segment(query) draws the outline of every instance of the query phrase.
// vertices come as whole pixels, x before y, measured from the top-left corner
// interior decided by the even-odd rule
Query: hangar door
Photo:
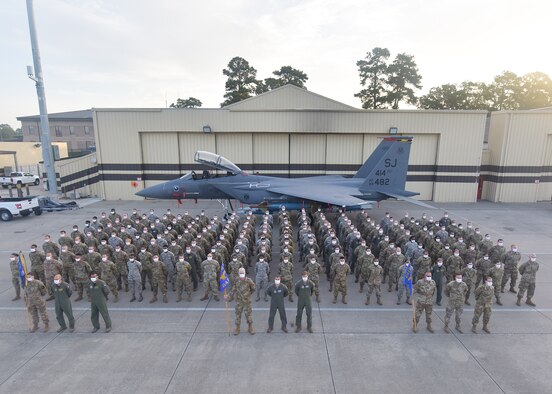
[[[216,153],[226,158],[235,164],[243,170],[248,170],[252,167],[253,159],[252,138],[252,134],[248,133],[220,133],[216,135],[216,143],[217,151]]]
[[[363,134],[327,134],[326,159],[326,174],[354,175],[356,171],[363,163]]]
[[[432,200],[437,159],[437,155],[439,136],[436,134],[415,134],[411,147],[409,162],[409,168],[406,185],[406,190],[419,193],[420,195],[413,197],[420,200]],[[385,136],[381,135],[365,134],[363,146],[363,162],[371,155]]]
[[[178,148],[180,155],[180,176],[194,169],[198,168],[194,160],[195,151],[201,150],[216,153],[216,147],[215,136],[214,134],[200,133],[194,132],[196,133],[179,133],[178,142]]]
[[[289,176],[289,134],[285,133],[254,133],[252,136],[252,146],[253,158],[252,172],[259,172],[264,175],[272,175]]]
[[[178,136],[176,133],[150,132],[148,133],[140,133],[142,155],[144,187],[147,187],[178,177],[178,165],[179,161],[178,140]]]
[[[326,152],[326,134],[290,134],[290,153],[289,157],[290,171],[290,176],[296,176],[312,174],[325,174]]]
[[[537,189],[537,201],[550,201],[552,198],[552,135],[548,135],[547,138],[545,154],[542,173],[540,182]]]

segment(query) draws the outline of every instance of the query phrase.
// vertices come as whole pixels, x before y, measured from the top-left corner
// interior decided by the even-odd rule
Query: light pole
[[[41,132],[40,138],[42,146],[42,154],[48,182],[48,190],[50,195],[57,195],[57,182],[50,136],[49,122],[47,109],[43,76],[40,57],[37,35],[35,26],[33,4],[32,0],[26,0],[33,59],[34,67],[36,74],[33,75],[32,67],[27,66],[27,73],[29,78],[36,82],[36,87],[40,113],[40,122]]]

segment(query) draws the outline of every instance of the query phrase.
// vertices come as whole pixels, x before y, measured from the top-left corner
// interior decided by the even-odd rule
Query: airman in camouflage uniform
[[[245,262],[245,255],[242,261],[237,254],[233,254],[231,260],[229,264],[229,278],[231,286],[233,286],[235,282],[236,283],[239,278],[238,272],[241,267],[245,267],[244,260]],[[242,256],[244,255],[240,253]]]
[[[74,290],[76,290],[76,287],[74,275],[74,264],[75,254],[66,246],[62,246],[60,255],[60,259],[63,267],[62,272],[62,277],[65,283],[70,284],[68,283],[73,283]]]
[[[314,292],[316,296],[316,302],[319,303],[320,301],[320,288],[319,290],[320,282],[320,277],[324,272],[322,267],[315,258],[311,258],[310,262],[304,268],[307,273],[309,278],[314,284]]]
[[[122,290],[124,285],[124,291],[128,293],[128,272],[127,263],[129,259],[129,255],[121,249],[121,246],[117,245],[113,254],[113,261],[116,266],[118,275],[116,279],[117,285],[118,290]]]
[[[476,329],[480,317],[483,313],[483,330],[490,335],[490,331],[488,325],[492,311],[492,300],[494,293],[494,289],[492,279],[491,277],[486,277],[486,282],[477,287],[475,291],[476,304],[474,310],[474,316],[472,320],[472,332],[477,333]]]
[[[255,290],[255,285],[253,281],[245,276],[245,268],[239,268],[239,278],[235,285],[232,289],[229,301],[236,299],[235,310],[235,326],[234,335],[238,335],[240,331],[242,312],[245,316],[248,324],[248,332],[252,335],[254,334],[251,303],[251,297]]]
[[[500,261],[496,261],[494,265],[489,271],[489,276],[491,276],[493,280],[493,283],[497,284],[494,287],[496,302],[499,305],[503,305],[500,298],[500,286],[504,272],[504,270]]]
[[[445,295],[449,297],[446,309],[444,331],[448,333],[450,332],[448,326],[453,312],[455,313],[456,331],[462,333],[460,325],[461,323],[461,316],[463,312],[463,306],[466,299],[466,295],[469,287],[462,280],[462,274],[457,274],[454,281],[448,283],[445,288]]]
[[[74,271],[75,269],[75,280],[76,288],[78,292],[78,297],[74,300],[77,302],[83,299],[83,290],[86,289],[88,299],[90,299],[89,289],[87,285],[90,273],[93,271],[84,257],[77,253],[75,256]]]
[[[10,257],[10,268],[12,275],[12,283],[14,287],[16,294],[16,296],[11,300],[14,301],[21,299],[20,294],[20,289],[21,289],[19,272],[18,259],[18,254],[16,253],[12,253]]]
[[[107,254],[103,254],[101,262],[99,263],[100,275],[101,279],[107,284],[110,290],[114,295],[114,301],[115,303],[119,301],[117,285],[117,280],[118,272],[115,263],[109,260]]]
[[[166,280],[167,276],[167,270],[165,264],[160,260],[158,255],[154,255],[153,258],[152,268],[153,282],[153,294],[150,303],[153,303],[157,301],[157,294],[159,289],[163,297],[163,302],[166,303],[168,302],[167,293],[167,284]]]
[[[43,243],[42,247],[45,254],[50,253],[51,253],[53,257],[57,259],[59,255],[59,248],[57,244],[56,244],[52,241],[51,240],[49,235],[46,235],[44,239],[45,242]]]
[[[369,275],[368,284],[367,298],[365,304],[366,305],[370,305],[370,298],[373,291],[375,290],[377,299],[377,304],[382,306],[381,297],[381,286],[383,278],[383,268],[379,264],[379,260],[375,259],[372,264]]]
[[[153,286],[154,286],[153,282],[152,269],[152,254],[148,252],[143,246],[141,250],[142,251],[138,254],[137,258],[140,262],[142,266],[141,275],[141,280],[142,290],[145,290],[146,278],[149,282],[151,290],[153,291]]]
[[[388,292],[392,291],[393,287],[395,287],[395,290],[398,290],[398,269],[405,261],[405,256],[401,252],[401,248],[397,247],[394,254],[390,255],[387,259],[386,263],[388,266],[389,281],[388,282]]]
[[[54,300],[54,296],[52,292],[50,287],[53,282],[53,279],[56,274],[62,274],[63,269],[63,265],[58,261],[54,258],[51,252],[46,252],[46,260],[44,263],[44,272],[46,281],[45,286],[47,286],[47,289],[49,296],[46,301]]]
[[[42,297],[47,294],[47,290],[44,284],[39,280],[35,280],[33,273],[28,273],[27,278],[27,284],[24,290],[24,299],[28,312],[31,316],[33,325],[29,332],[34,332],[38,330],[39,316],[39,312],[44,324],[44,332],[49,331],[49,319],[47,314],[45,301]]]
[[[484,281],[486,276],[488,276],[489,272],[489,271],[492,267],[492,263],[487,253],[485,253],[483,257],[476,261],[475,266],[475,267],[477,271],[476,283],[475,284],[476,288],[478,287],[480,283]]]
[[[417,331],[417,325],[420,319],[422,312],[425,311],[427,327],[427,330],[432,333],[434,332],[431,325],[432,321],[432,314],[433,298],[436,288],[436,283],[431,278],[431,273],[427,271],[425,278],[417,281],[414,287],[414,291],[417,295],[416,303],[415,320],[413,323],[412,331],[416,333]]]
[[[360,284],[359,292],[362,293],[363,291],[364,284],[368,282],[370,274],[370,271],[373,265],[374,257],[370,249],[366,249],[364,253],[360,254],[357,259],[357,266],[358,274],[357,278]]]
[[[536,256],[534,253],[530,255],[530,259],[519,267],[519,272],[522,276],[520,281],[519,288],[516,305],[520,306],[520,302],[524,295],[526,290],[527,294],[526,304],[532,306],[537,306],[532,302],[532,298],[534,295],[535,290],[536,274],[539,268],[539,264],[536,260]]]
[[[37,250],[37,244],[32,244],[30,250],[29,256],[31,263],[31,270],[35,278],[43,282],[45,281],[44,272],[44,268],[45,254]]]
[[[339,264],[335,265],[332,271],[332,275],[334,283],[333,286],[333,292],[334,298],[332,302],[337,304],[337,298],[340,291],[342,295],[342,303],[347,304],[346,298],[347,292],[347,276],[351,271],[349,266],[345,262],[345,257],[340,257]]]
[[[204,296],[199,300],[203,301],[209,299],[209,294],[212,293],[214,297],[215,301],[219,301],[218,292],[218,287],[217,280],[220,269],[220,264],[215,260],[213,258],[211,254],[209,254],[206,259],[201,263],[201,267],[203,272],[203,283],[205,292]]]
[[[279,273],[281,278],[281,282],[288,288],[289,294],[289,301],[293,303],[293,279],[292,275],[293,269],[293,264],[287,257],[279,264]]]
[[[466,267],[462,270],[462,275],[463,281],[467,286],[467,291],[465,300],[465,304],[467,305],[471,305],[469,301],[469,299],[471,292],[473,286],[474,288],[476,277],[476,271],[474,267],[473,269],[473,263],[468,263]]]
[[[135,255],[131,254],[128,261],[126,263],[126,268],[128,272],[128,282],[132,296],[129,302],[134,302],[136,299],[136,291],[139,294],[138,303],[143,301],[141,277],[141,273],[142,267],[141,262],[135,259]]]
[[[181,254],[176,264],[176,291],[177,297],[176,302],[180,302],[182,299],[182,295],[184,289],[187,294],[187,300],[192,302],[192,286],[191,275],[192,267],[190,263],[186,261]]]
[[[515,294],[516,293],[515,286],[517,281],[518,275],[518,264],[521,258],[521,254],[519,253],[516,245],[511,245],[511,250],[506,253],[504,257],[504,273],[501,284],[501,292],[503,293],[508,280],[510,280],[510,287],[509,291]]]
[[[263,258],[259,258],[259,261],[256,263],[255,268],[256,277],[255,278],[257,293],[256,301],[260,301],[260,293],[262,288],[265,287],[264,301],[268,301],[266,290],[268,283],[269,266],[267,262]]]

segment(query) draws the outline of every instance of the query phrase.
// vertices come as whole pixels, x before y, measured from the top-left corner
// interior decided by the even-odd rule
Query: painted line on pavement
[[[108,308],[109,311],[136,312],[144,311],[147,312],[162,312],[181,311],[222,312],[227,310],[224,308],[197,308],[199,307],[181,308],[174,307],[160,308],[147,307],[141,308],[130,308],[120,307],[118,308]],[[412,313],[412,308],[405,309],[383,308],[374,309],[364,308],[318,308],[322,312],[405,312]],[[533,313],[538,312],[552,312],[552,308],[536,309],[498,308],[492,310],[493,313],[498,312],[513,312],[522,313],[529,312]],[[24,311],[26,307],[0,307],[0,311]],[[87,311],[91,309],[78,307],[72,309],[75,311]],[[253,311],[269,311],[269,308],[252,308]],[[447,310],[443,308],[434,308],[432,312],[444,312]],[[297,308],[284,308],[288,311],[296,311]],[[464,308],[464,311],[473,311],[473,308]],[[54,310],[54,307],[47,307],[47,310]],[[230,305],[229,309],[234,309],[234,307]]]

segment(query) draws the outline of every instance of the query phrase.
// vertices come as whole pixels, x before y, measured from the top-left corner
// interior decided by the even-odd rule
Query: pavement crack
[[[333,390],[334,394],[337,393],[335,383],[332,367],[331,360],[329,353],[328,345],[327,342],[327,338],[322,317],[322,312],[320,308],[320,304],[318,302],[319,317],[323,335],[326,352],[330,374],[332,382]]]

